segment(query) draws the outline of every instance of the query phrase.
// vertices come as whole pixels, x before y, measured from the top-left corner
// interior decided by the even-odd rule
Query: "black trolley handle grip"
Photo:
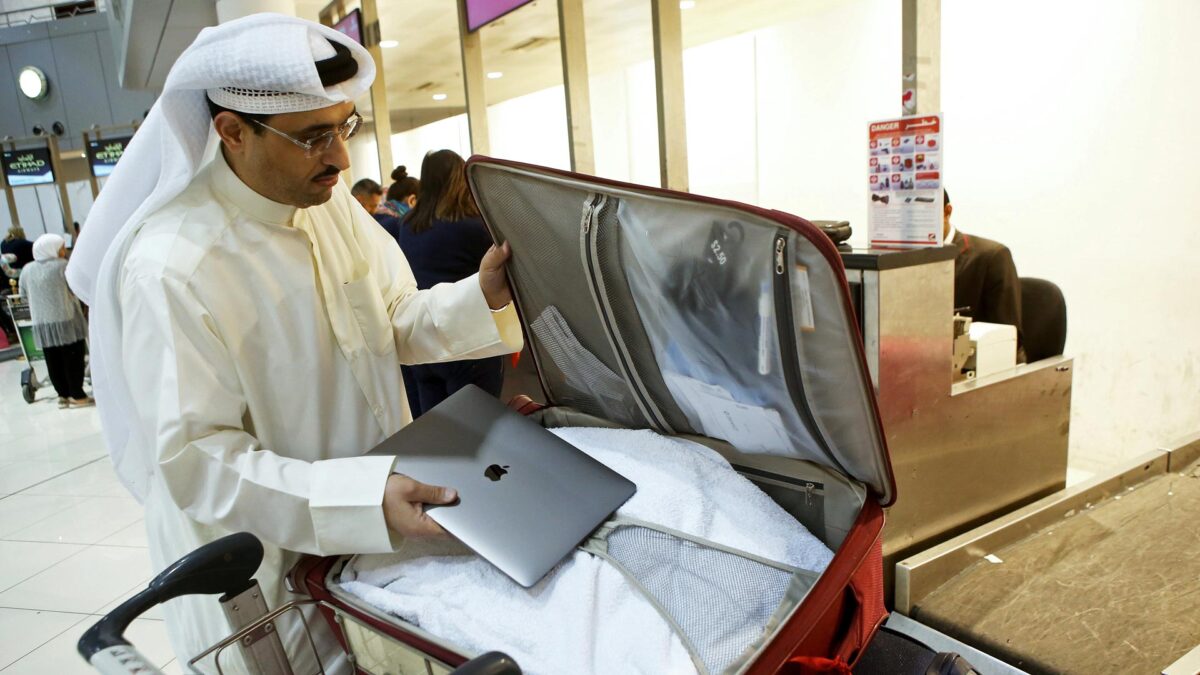
[[[244,532],[229,535],[198,548],[177,561],[153,579],[144,590],[133,596],[104,616],[86,632],[78,642],[77,648],[83,658],[105,673],[154,673],[124,637],[123,633],[134,619],[155,606],[179,596],[199,594],[223,594],[232,597],[248,589],[254,582],[253,577],[263,558],[263,545],[254,535]]]

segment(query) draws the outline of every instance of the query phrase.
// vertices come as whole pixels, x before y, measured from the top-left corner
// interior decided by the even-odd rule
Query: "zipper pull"
[[[810,482],[805,484],[803,491],[805,495],[805,500],[806,506],[812,506],[812,495],[815,487],[813,483]]]
[[[776,275],[782,275],[785,269],[784,262],[785,257],[784,255],[786,239],[781,236],[776,239],[775,248],[775,271]]]
[[[596,208],[596,199],[598,195],[593,193],[586,199],[581,221],[582,231],[586,236],[590,231],[592,218]]]

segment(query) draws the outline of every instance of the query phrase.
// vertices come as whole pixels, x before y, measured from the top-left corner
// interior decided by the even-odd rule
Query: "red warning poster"
[[[869,191],[868,234],[871,246],[887,248],[941,246],[943,232],[942,135],[942,116],[938,114],[871,122],[869,128],[868,180]]]

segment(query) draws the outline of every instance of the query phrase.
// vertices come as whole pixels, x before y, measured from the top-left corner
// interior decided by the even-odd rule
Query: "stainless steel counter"
[[[1054,357],[982,379],[954,383],[952,369],[954,250],[947,248],[906,252],[860,251],[844,254],[872,375],[876,387],[897,484],[898,502],[889,510],[884,535],[885,578],[890,598],[895,562],[1056,491],[1065,486],[1073,364],[1070,358]]]

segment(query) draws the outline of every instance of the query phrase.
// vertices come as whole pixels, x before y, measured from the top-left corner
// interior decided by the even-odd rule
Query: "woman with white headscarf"
[[[80,305],[68,286],[65,275],[67,265],[65,242],[61,236],[54,234],[43,234],[33,244],[34,261],[25,265],[20,278],[20,291],[29,303],[35,341],[44,354],[51,381],[58,395],[59,408],[90,405],[95,402],[84,392],[83,385],[85,366],[85,341],[87,326]]]

